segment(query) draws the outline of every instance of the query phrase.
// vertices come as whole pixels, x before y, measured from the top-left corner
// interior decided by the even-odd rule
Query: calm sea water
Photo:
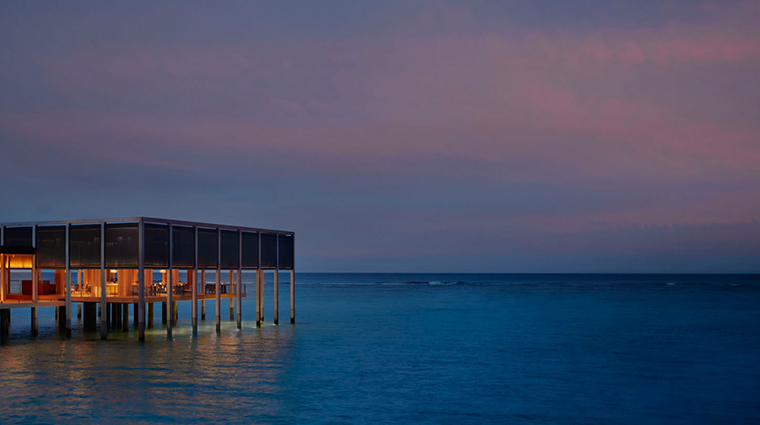
[[[160,327],[150,330],[144,344],[138,343],[136,332],[111,331],[110,341],[99,341],[97,333],[84,333],[78,321],[72,340],[61,339],[54,325],[53,309],[41,309],[39,338],[30,337],[28,310],[12,312],[12,336],[0,346],[0,422],[93,423],[167,422],[314,423],[386,423],[729,424],[760,423],[760,276],[656,275],[480,275],[428,274],[298,274],[297,323],[293,328],[289,323],[288,285],[281,285],[281,326],[272,325],[272,285],[267,285],[264,328],[255,329],[253,296],[243,301],[244,330],[236,331],[234,323],[224,319],[221,335],[214,332],[213,302],[207,304],[207,318],[194,338],[190,330],[190,303],[180,304],[180,322],[171,342]],[[223,300],[222,318],[229,319],[229,304]]]

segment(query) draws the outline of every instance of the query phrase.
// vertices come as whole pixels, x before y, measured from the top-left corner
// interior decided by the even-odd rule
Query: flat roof
[[[117,223],[136,222],[141,222],[155,224],[170,224],[180,226],[217,229],[232,230],[237,230],[260,233],[268,233],[286,235],[295,235],[294,231],[258,228],[254,227],[228,225],[209,223],[150,217],[129,217],[125,218],[108,218],[44,221],[0,223],[0,226],[7,227],[41,226],[52,225],[79,224]]]

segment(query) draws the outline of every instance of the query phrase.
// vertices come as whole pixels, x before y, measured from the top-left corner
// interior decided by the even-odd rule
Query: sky
[[[351,1],[0,2],[0,222],[109,217],[151,216],[296,231],[298,270],[316,272],[760,272],[760,1],[595,0]]]

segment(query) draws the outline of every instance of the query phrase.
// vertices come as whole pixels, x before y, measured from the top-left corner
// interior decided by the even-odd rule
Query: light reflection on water
[[[207,302],[207,319],[192,336],[189,303],[180,303],[179,323],[170,342],[160,324],[160,308],[155,308],[156,328],[147,331],[145,343],[139,343],[135,332],[112,331],[108,341],[100,341],[98,332],[84,334],[79,321],[71,339],[61,338],[54,325],[52,308],[40,310],[40,337],[30,337],[28,310],[13,312],[11,340],[0,346],[0,423],[121,423],[192,422],[285,423],[560,423],[671,424],[760,423],[760,381],[760,276],[516,275],[416,275],[369,274],[299,276],[297,326],[288,324],[288,285],[280,287],[280,326],[271,325],[271,284],[267,286],[264,328],[255,329],[255,299],[244,299],[242,332],[229,319],[229,303],[222,302],[222,332],[215,334],[213,302]]]
[[[14,312],[11,339],[1,347],[2,368],[0,374],[2,401],[3,422],[65,422],[90,423],[99,421],[196,422],[231,420],[249,422],[262,418],[280,416],[283,408],[278,395],[283,389],[278,383],[292,354],[294,332],[289,324],[277,327],[269,325],[257,330],[249,320],[242,331],[237,330],[234,322],[224,320],[221,334],[216,334],[213,317],[213,303],[207,307],[207,320],[200,323],[197,336],[193,336],[189,320],[180,320],[171,341],[167,341],[165,328],[160,326],[146,331],[146,342],[140,345],[135,330],[126,333],[111,329],[108,342],[99,341],[99,332],[83,332],[81,321],[77,322],[70,341],[60,336],[53,324],[52,313],[41,310],[40,336],[35,340],[25,333],[29,323],[23,317],[28,312]],[[244,308],[255,308],[255,304],[246,301]],[[156,318],[160,324],[160,309],[156,309]],[[223,302],[222,311],[228,313]]]

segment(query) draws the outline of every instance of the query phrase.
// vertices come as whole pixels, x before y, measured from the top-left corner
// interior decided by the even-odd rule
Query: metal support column
[[[293,257],[291,266],[290,287],[290,300],[291,320],[291,324],[295,324],[295,264],[296,260],[295,249],[295,234],[292,234],[293,253]]]
[[[279,267],[279,233],[276,236],[276,258],[274,274],[274,305],[273,320],[275,325],[279,324],[278,323],[278,309],[279,299],[278,295],[279,291],[278,283]]]
[[[256,323],[257,327],[261,327],[261,325],[263,314],[262,310],[263,302],[262,304],[263,299],[262,288],[261,282],[263,281],[262,274],[263,276],[261,253],[261,232],[257,233],[258,239],[258,257],[257,268],[256,291]]]
[[[291,269],[290,274],[290,318],[291,324],[295,324],[295,273],[294,269]]]
[[[197,302],[198,284],[197,280],[198,276],[198,231],[197,226],[193,226],[195,242],[194,243],[195,250],[194,257],[194,268],[192,271],[193,280],[192,278],[192,324],[193,334],[197,333],[197,319],[198,313]]]
[[[229,301],[229,315],[230,321],[234,320],[234,310],[235,298],[231,297],[234,292],[235,285],[234,284],[234,270],[230,268],[229,273],[230,271],[229,287],[229,291],[228,291],[230,296]]]
[[[6,299],[6,288],[5,265],[6,259],[4,254],[0,254],[0,302],[4,302]],[[1,241],[1,236],[0,239]]]
[[[106,280],[105,257],[105,222],[101,222],[100,243],[100,258],[101,280],[100,292],[101,298],[101,339],[106,341],[107,337],[108,328],[107,315],[107,289]]]
[[[0,302],[5,302],[7,294],[6,286],[5,265],[6,259],[5,255],[0,254]],[[0,226],[0,246],[4,245],[4,240],[5,226]]]
[[[31,327],[33,337],[38,335],[38,312],[37,308],[38,300],[38,295],[39,276],[38,271],[36,265],[36,255],[34,255],[32,263],[32,296],[33,306],[31,310]],[[36,235],[37,227],[36,224],[33,228],[32,243],[36,249]]]
[[[167,325],[167,337],[172,338],[172,327],[174,320],[173,289],[174,291],[173,278],[173,225],[170,223],[168,227],[169,231],[169,247],[168,270],[167,269],[168,276],[166,290],[166,303],[168,310],[166,316],[168,320],[166,321]]]
[[[65,286],[65,311],[66,319],[65,317],[66,337],[71,338],[71,316],[72,312],[71,299],[71,285],[72,281],[70,263],[70,234],[71,224],[67,224],[65,232],[65,278],[64,282]]]
[[[144,242],[144,223],[141,218],[138,225],[138,311],[138,327],[139,341],[145,341],[145,269],[144,265],[145,261]],[[152,318],[152,310],[151,312],[151,320]]]
[[[217,255],[216,280],[216,300],[215,307],[216,323],[216,331],[220,333],[221,327],[221,320],[220,316],[221,310],[221,230],[217,227],[217,246],[218,250]]]
[[[205,269],[201,271],[201,290],[205,297],[206,291],[206,278]],[[205,322],[205,299],[201,299],[201,320]]]
[[[237,312],[237,329],[242,329],[242,317],[241,313],[242,303],[242,232],[238,229],[239,254],[237,276],[237,288],[236,292]]]

